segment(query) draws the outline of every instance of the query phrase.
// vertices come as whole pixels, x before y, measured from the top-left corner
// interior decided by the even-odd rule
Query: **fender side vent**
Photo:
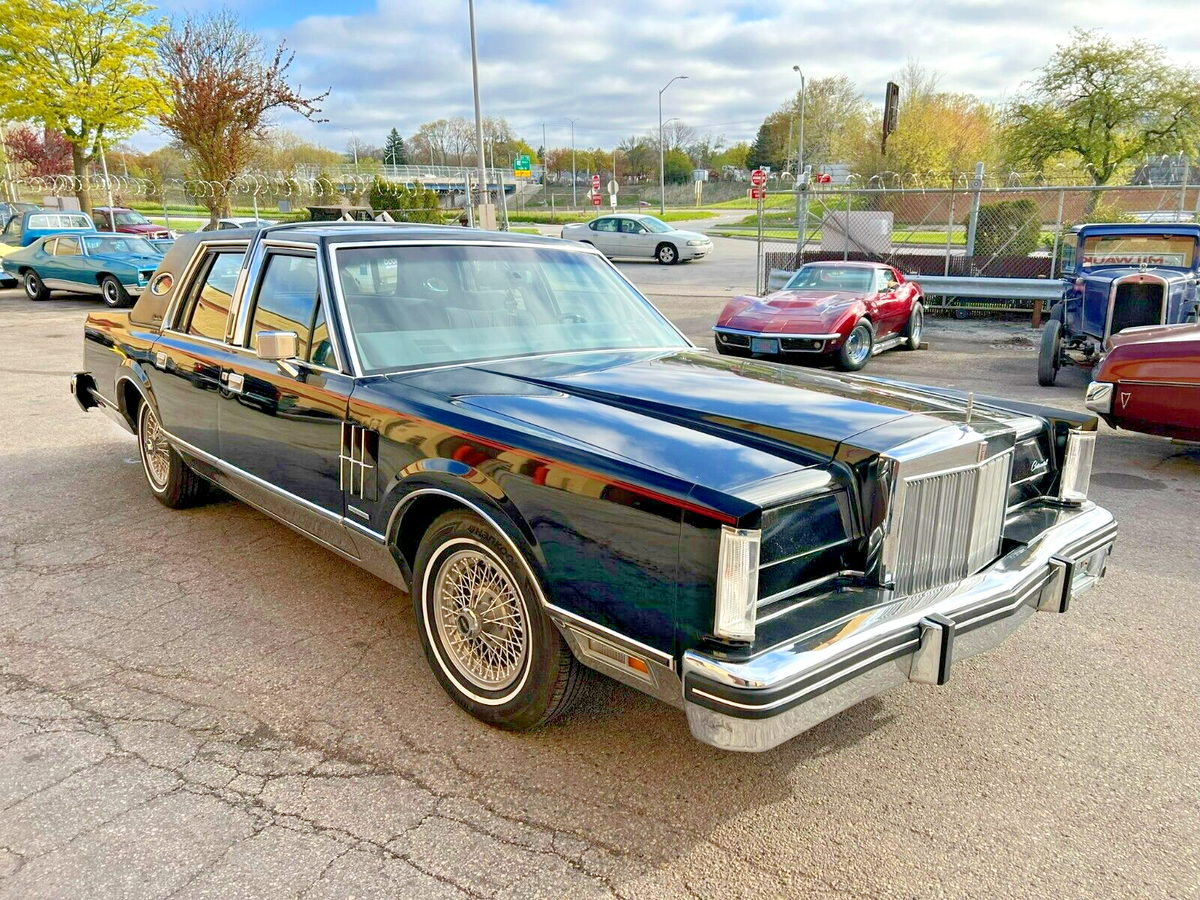
[[[339,485],[340,489],[363,500],[372,501],[377,500],[377,469],[378,433],[350,423],[343,422],[341,426],[341,448],[339,456]]]

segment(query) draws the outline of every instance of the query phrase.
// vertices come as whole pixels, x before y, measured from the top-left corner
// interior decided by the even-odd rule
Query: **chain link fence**
[[[934,188],[853,188],[812,185],[806,190],[769,196],[759,224],[757,212],[742,223],[758,230],[758,290],[765,294],[771,270],[793,271],[804,262],[824,260],[856,260],[889,263],[908,275],[1008,278],[1055,278],[1063,234],[1075,225],[1092,221],[1164,224],[1200,221],[1200,185],[981,187],[978,183],[962,187]]]

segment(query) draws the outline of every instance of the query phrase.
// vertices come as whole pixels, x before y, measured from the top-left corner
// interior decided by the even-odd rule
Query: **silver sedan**
[[[700,233],[676,229],[655,217],[641,214],[629,213],[598,216],[589,222],[569,224],[562,229],[561,238],[591,244],[608,257],[656,259],[659,263],[668,265],[703,258],[713,250],[712,240]]]

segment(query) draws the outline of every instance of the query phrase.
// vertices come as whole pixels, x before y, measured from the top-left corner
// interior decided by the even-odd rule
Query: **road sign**
[[[617,195],[619,186],[617,181],[614,179],[608,182],[608,193],[611,195]]]
[[[760,188],[766,184],[767,179],[767,175],[765,171],[761,169],[756,169],[751,174],[751,183],[753,187]]]
[[[514,178],[531,178],[531,160],[529,155],[523,154],[515,158],[512,166]]]
[[[601,176],[597,173],[592,176],[591,182],[593,191],[599,192],[601,185]]]
[[[593,193],[591,196],[591,201],[593,206],[598,207],[602,205],[602,195],[598,193]]]
[[[750,191],[750,199],[759,201],[764,200],[766,195],[766,189],[762,187],[752,187]]]
[[[617,207],[617,197],[616,193],[610,193],[609,197],[610,203],[611,208],[615,210]]]

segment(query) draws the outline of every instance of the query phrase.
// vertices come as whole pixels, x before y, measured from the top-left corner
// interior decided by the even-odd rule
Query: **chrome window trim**
[[[713,326],[712,330],[717,333],[732,334],[751,337],[770,338],[791,338],[823,341],[836,339],[842,336],[838,333],[815,334],[764,332],[757,332],[723,326]]]
[[[372,377],[468,366],[512,360],[558,355],[573,352],[620,352],[642,350],[668,350],[696,349],[696,345],[635,286],[628,280],[614,264],[593,247],[570,241],[549,242],[484,240],[480,241],[457,241],[442,239],[351,241],[327,242],[331,279],[337,299],[338,317],[342,325],[354,375],[363,377],[363,369],[359,358],[338,272],[337,253],[344,249],[358,249],[366,247],[474,247],[479,246],[508,248],[547,249],[591,255],[600,259],[621,281],[650,307],[654,312],[686,345],[681,348],[608,348],[601,351],[551,351],[547,353],[509,357],[501,360],[479,360],[442,364],[419,368],[408,368],[372,373]]]
[[[175,291],[167,308],[164,312],[158,331],[161,333],[166,330],[177,331],[175,327],[177,317],[180,311],[182,291],[178,290],[190,288],[195,269],[201,259],[211,249],[243,247],[243,252],[248,251],[249,243],[244,240],[207,241],[201,240],[178,276]],[[227,315],[226,336],[228,336],[228,324],[229,318]],[[233,308],[233,294],[231,294],[231,313]],[[236,294],[237,286],[235,282],[234,293]]]
[[[1165,324],[1169,293],[1170,281],[1166,278],[1151,272],[1139,272],[1115,278],[1110,287],[1106,317],[1104,325],[1103,338],[1107,339],[1111,334],[1112,320],[1115,307],[1115,298],[1119,286],[1128,283],[1144,283],[1148,280],[1162,284],[1162,297],[1160,307],[1159,319],[1157,325]]]

